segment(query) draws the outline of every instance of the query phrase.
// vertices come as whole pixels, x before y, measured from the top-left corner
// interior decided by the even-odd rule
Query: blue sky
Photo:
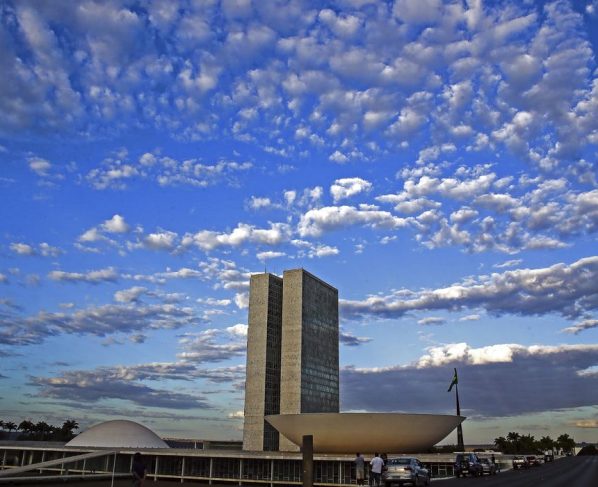
[[[241,438],[249,275],[303,267],[339,288],[341,325],[341,406],[344,411],[454,412],[454,396],[446,392],[455,366],[459,370],[465,441],[484,443],[513,430],[540,436],[568,433],[581,442],[598,440],[598,173],[598,2],[503,2],[419,0],[310,2],[306,1],[22,1],[0,5],[0,348],[0,408],[4,420],[41,419],[56,424],[73,417],[84,427],[111,418],[134,418],[165,436],[231,439]]]

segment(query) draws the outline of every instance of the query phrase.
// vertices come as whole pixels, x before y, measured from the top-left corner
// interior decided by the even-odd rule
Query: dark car
[[[537,456],[533,455],[528,455],[525,457],[530,467],[531,466],[538,466],[541,464]]]
[[[483,467],[478,456],[474,453],[458,453],[455,460],[454,467],[454,472],[456,477],[459,477],[469,475],[474,477],[483,475]]]
[[[394,484],[399,485],[427,486],[430,485],[430,473],[417,458],[409,457],[401,457],[397,458],[390,458],[386,463],[385,470],[381,476],[385,486],[389,487]]]

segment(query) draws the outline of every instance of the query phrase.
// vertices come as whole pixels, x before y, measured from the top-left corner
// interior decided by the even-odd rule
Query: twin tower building
[[[266,415],[332,412],[339,412],[339,341],[338,290],[302,269],[285,270],[282,278],[268,273],[251,275],[250,284],[243,446],[243,450],[258,451],[297,451],[298,447],[282,436],[264,419]]]

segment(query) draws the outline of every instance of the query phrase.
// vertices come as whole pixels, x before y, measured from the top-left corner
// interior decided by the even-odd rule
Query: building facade
[[[280,436],[276,430],[264,420],[264,415],[339,411],[339,345],[338,290],[303,269],[285,270],[282,279],[271,274],[260,274],[251,276],[250,287],[245,414],[243,449],[255,451],[297,451],[297,446]]]

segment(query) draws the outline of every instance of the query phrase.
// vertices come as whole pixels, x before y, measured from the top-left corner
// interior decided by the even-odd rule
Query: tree
[[[565,452],[568,453],[572,452],[575,446],[575,442],[573,438],[572,438],[567,434],[562,434],[557,438],[556,442],[558,447]]]
[[[32,422],[28,420],[24,420],[19,424],[17,429],[28,435],[31,435],[35,430],[35,424]]]
[[[74,420],[66,420],[58,431],[59,439],[63,441],[68,441],[75,436],[74,431],[79,428],[78,422]]]
[[[44,439],[45,439],[48,434],[52,432],[53,428],[53,427],[44,421],[39,421],[39,422],[35,424],[35,431],[38,435],[39,439],[43,440]]]
[[[544,436],[537,442],[538,446],[538,449],[544,452],[553,450],[555,446],[555,441],[551,438],[548,436]]]
[[[10,421],[8,422],[4,422],[4,428],[11,432],[14,430],[16,430],[17,426],[14,422]]]
[[[500,436],[502,437],[499,437],[494,440],[494,444],[500,452],[506,453],[506,452],[508,448],[508,440],[504,437]]]
[[[528,434],[520,436],[519,445],[519,452],[524,453],[530,453],[534,452],[537,448],[537,443],[533,435]]]

